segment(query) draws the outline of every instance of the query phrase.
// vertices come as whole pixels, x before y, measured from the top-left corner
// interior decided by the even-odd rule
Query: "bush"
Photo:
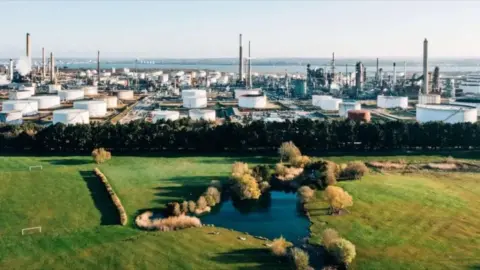
[[[135,222],[137,226],[142,229],[149,230],[170,231],[188,228],[195,227],[202,227],[201,220],[196,217],[192,217],[183,215],[179,216],[174,216],[166,218],[160,219],[151,219],[153,213],[149,211],[143,213],[136,217],[136,221]]]
[[[293,142],[289,141],[290,142],[285,142],[281,144],[280,148],[278,150],[280,157],[281,161],[285,160],[289,161],[298,156],[301,156],[301,152],[300,151],[295,145]]]
[[[196,203],[193,201],[188,201],[188,211],[191,213],[195,213],[196,207]]]
[[[369,171],[365,163],[358,161],[354,161],[356,162],[352,162],[348,163],[346,168],[342,170],[341,176],[350,179],[360,179],[369,172]]]
[[[282,236],[279,238],[274,239],[272,243],[270,248],[273,254],[277,256],[285,256],[287,253],[287,249],[290,245]]]
[[[325,188],[329,185],[335,185],[337,181],[337,179],[340,174],[340,166],[339,166],[333,162],[329,161],[321,161],[316,165],[320,168],[318,169],[319,173],[319,177],[317,181],[317,183],[321,188]]]
[[[210,184],[209,185],[210,187],[214,187],[215,188],[219,191],[221,191],[223,186],[222,187],[222,183],[220,181],[216,180],[212,180]]]
[[[315,197],[315,191],[308,186],[301,186],[297,191],[297,195],[302,203],[306,203],[312,201]]]
[[[216,202],[213,196],[209,195],[204,195],[206,201],[208,206],[212,207],[216,205]]]
[[[278,175],[282,176],[286,174],[286,166],[282,163],[277,163],[275,167],[275,174]]]
[[[208,206],[208,204],[204,196],[200,196],[197,201],[196,206],[197,206],[196,209],[201,210],[202,210]]]
[[[204,192],[205,197],[211,197],[211,198],[213,201],[213,205],[210,203],[208,203],[210,206],[214,206],[215,204],[220,203],[221,199],[221,194],[217,188],[212,186],[211,186],[209,187],[208,187],[205,193]],[[208,202],[208,200],[206,201]]]
[[[344,263],[342,264],[348,265],[353,261],[356,256],[356,252],[355,245],[354,245],[349,241],[345,239],[341,238],[335,241],[332,245],[330,250],[332,254],[336,259],[339,263]]]
[[[111,159],[111,153],[107,151],[103,148],[97,148],[99,149],[94,149],[92,152],[92,156],[94,160],[97,164],[101,164]]]
[[[340,239],[338,232],[333,229],[325,229],[322,235],[322,243],[325,248],[325,249],[330,250],[335,242],[336,241]]]
[[[168,203],[166,209],[167,216],[178,216],[182,214],[180,204],[177,202],[170,202],[172,203]]]
[[[94,171],[95,174],[100,180],[104,185],[106,189],[109,194],[111,199],[117,210],[120,218],[120,224],[124,226],[126,225],[128,221],[128,217],[124,207],[123,206],[119,198],[116,194],[105,175],[97,168],[95,168]]]
[[[294,247],[296,248],[291,249],[291,257],[294,264],[296,270],[310,270],[311,268],[309,264],[309,256],[306,252],[301,249]]]
[[[185,214],[189,212],[188,202],[187,201],[183,201],[180,206],[180,211],[181,209],[182,214]]]
[[[270,189],[270,185],[269,182],[265,181],[259,183],[259,188],[261,192],[262,193],[263,193],[269,190]]]
[[[261,196],[261,192],[257,182],[254,177],[248,174],[245,174],[245,175],[237,180],[233,188],[235,192],[240,198],[241,200],[248,199],[257,199]]]
[[[232,166],[232,176],[234,179],[238,179],[243,177],[244,175],[249,174],[247,175],[251,174],[251,172],[248,167],[248,165],[247,163],[239,162],[235,162]]]
[[[311,162],[310,158],[307,156],[296,156],[289,160],[289,163],[293,166],[299,168],[303,168]]]
[[[252,174],[257,181],[258,183],[265,181],[270,182],[273,172],[270,167],[271,166],[265,165],[258,165],[252,169]]]
[[[334,186],[328,186],[325,190],[324,197],[328,202],[330,206],[331,213],[338,213],[342,210],[353,205],[353,200],[351,196],[345,191],[340,187]]]

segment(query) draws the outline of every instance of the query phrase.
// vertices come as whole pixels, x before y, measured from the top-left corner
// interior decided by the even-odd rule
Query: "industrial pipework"
[[[242,82],[243,80],[243,55],[242,38],[242,34],[240,34],[239,37],[239,82]]]
[[[396,81],[396,64],[394,61],[393,66],[393,80],[392,87],[393,91],[395,89]]]
[[[248,88],[250,88],[251,89],[253,84],[252,83],[251,65],[251,43],[249,40],[248,51],[248,63],[247,72],[248,84]]]
[[[425,38],[423,46],[423,87],[423,92],[424,94],[428,94],[429,92],[428,86],[429,82],[428,67],[428,40]]]
[[[46,48],[42,47],[42,80],[44,80],[46,75],[45,57],[45,49]]]

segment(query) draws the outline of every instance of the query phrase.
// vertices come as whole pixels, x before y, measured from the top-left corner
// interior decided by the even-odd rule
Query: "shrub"
[[[319,177],[317,182],[319,186],[323,188],[329,185],[335,185],[337,181],[337,179],[340,173],[340,166],[336,166],[338,165],[333,162],[329,161],[321,161],[315,165],[319,167],[318,172],[319,170]]]
[[[188,201],[188,210],[190,213],[194,213],[196,209],[196,203],[193,201]]]
[[[179,203],[177,202],[171,202],[167,204],[166,210],[167,216],[178,216],[182,213],[180,208],[181,208]]]
[[[342,210],[353,205],[353,200],[351,196],[345,191],[340,187],[334,186],[328,186],[325,190],[324,196],[325,198],[328,202],[330,206],[331,213],[338,213]]]
[[[217,188],[218,191],[221,191],[222,189],[222,183],[218,180],[212,180],[210,184],[208,185],[211,187]]]
[[[235,162],[232,166],[232,177],[235,179],[241,178],[242,176],[247,174],[251,174],[251,172],[248,167],[248,165],[247,163],[239,162]]]
[[[296,248],[291,249],[291,257],[294,264],[296,270],[307,270],[311,269],[310,265],[309,264],[309,256],[306,252],[299,248],[294,247]]]
[[[213,205],[212,205],[209,203],[207,203],[211,206],[215,205],[215,204],[220,203],[221,199],[221,194],[217,188],[212,186],[208,187],[204,195],[205,195],[205,197],[209,196],[212,200],[213,198]]]
[[[184,216],[186,215],[167,217],[169,218],[157,219],[151,219],[153,212],[148,211],[143,213],[136,217],[136,224],[138,228],[149,230],[170,231],[188,228],[195,227],[202,227],[201,220],[196,217]]]
[[[291,160],[294,158],[298,156],[301,156],[301,152],[300,151],[295,145],[293,142],[289,141],[290,142],[285,142],[281,144],[280,148],[278,150],[280,157],[281,161],[286,160]]]
[[[336,241],[339,239],[340,239],[338,232],[333,229],[329,229],[331,228],[324,230],[323,234],[322,235],[322,243],[325,248],[325,249],[330,250],[335,242]]]
[[[210,212],[211,211],[211,207],[207,206],[203,208],[202,209],[198,208],[193,212],[197,215],[199,215]]]
[[[254,177],[248,174],[244,175],[239,179],[237,179],[237,181],[234,187],[233,186],[234,190],[241,200],[248,199],[257,199],[261,196],[261,192],[257,182]]]
[[[287,253],[287,249],[290,245],[283,237],[282,235],[280,238],[278,238],[274,239],[272,243],[270,248],[273,254],[277,256],[285,256]]]
[[[263,193],[270,189],[270,185],[269,182],[265,181],[259,183],[259,188],[261,192],[262,193]]]
[[[340,238],[333,242],[330,250],[332,254],[336,259],[339,263],[344,263],[342,264],[348,265],[353,261],[356,256],[356,252],[355,245],[346,239]]]
[[[297,191],[297,195],[302,203],[306,203],[312,201],[315,197],[315,191],[308,186],[301,186]]]
[[[200,196],[197,201],[196,206],[197,206],[196,209],[202,210],[208,206],[208,204],[204,196]]]
[[[180,206],[180,207],[182,214],[185,214],[189,212],[188,202],[187,201],[183,201]]]
[[[94,149],[92,152],[92,156],[94,160],[97,164],[101,164],[111,159],[111,153],[107,151],[103,148],[97,148],[99,149]]]
[[[275,174],[278,175],[282,176],[285,175],[286,171],[286,166],[282,163],[277,163],[275,167]]]
[[[454,164],[457,163],[455,159],[451,156],[448,156],[448,157],[444,159],[444,163],[450,164]]]
[[[100,180],[104,185],[106,189],[109,194],[111,199],[117,210],[120,218],[120,224],[124,226],[126,225],[128,221],[128,217],[124,207],[123,206],[119,198],[116,194],[105,175],[97,168],[95,168],[94,171],[95,174]]]
[[[204,195],[204,197],[206,201],[208,206],[212,207],[216,205],[216,202],[213,196],[209,195]]]
[[[290,164],[295,167],[299,168],[303,168],[311,162],[309,157],[307,156],[296,156],[289,160],[289,162]]]
[[[356,162],[352,162],[348,163],[347,167],[341,172],[342,177],[345,177],[349,179],[360,179],[369,172],[369,171],[365,163],[358,161],[354,161]]]
[[[269,182],[273,173],[269,165],[258,165],[252,169],[252,174],[257,181],[258,183],[265,181]]]

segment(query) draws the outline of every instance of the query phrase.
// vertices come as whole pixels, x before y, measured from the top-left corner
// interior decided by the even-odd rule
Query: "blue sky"
[[[103,57],[199,58],[222,57],[235,57],[237,53],[238,34],[243,32],[245,48],[248,40],[252,40],[252,57],[328,57],[335,51],[337,57],[387,57],[420,56],[422,52],[422,43],[425,36],[430,42],[430,56],[435,57],[480,57],[480,1],[380,1],[318,1],[230,1],[226,0],[206,1],[188,1],[184,0],[170,1],[156,0],[144,1],[79,1],[69,0],[45,1],[39,0],[21,1],[0,0],[0,7],[3,24],[0,42],[0,57],[17,57],[25,52],[25,33],[30,31],[32,39],[32,52],[34,57],[41,56],[41,47],[45,47],[48,52],[52,51],[59,57],[95,57],[97,49],[101,51]]]

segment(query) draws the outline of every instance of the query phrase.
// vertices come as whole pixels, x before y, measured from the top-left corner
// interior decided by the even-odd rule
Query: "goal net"
[[[43,170],[43,166],[41,165],[36,165],[34,166],[29,166],[29,171],[36,170]]]
[[[34,227],[26,228],[22,229],[22,235],[37,233],[37,232],[40,233],[42,232],[42,230],[41,226],[37,226],[39,227]]]

